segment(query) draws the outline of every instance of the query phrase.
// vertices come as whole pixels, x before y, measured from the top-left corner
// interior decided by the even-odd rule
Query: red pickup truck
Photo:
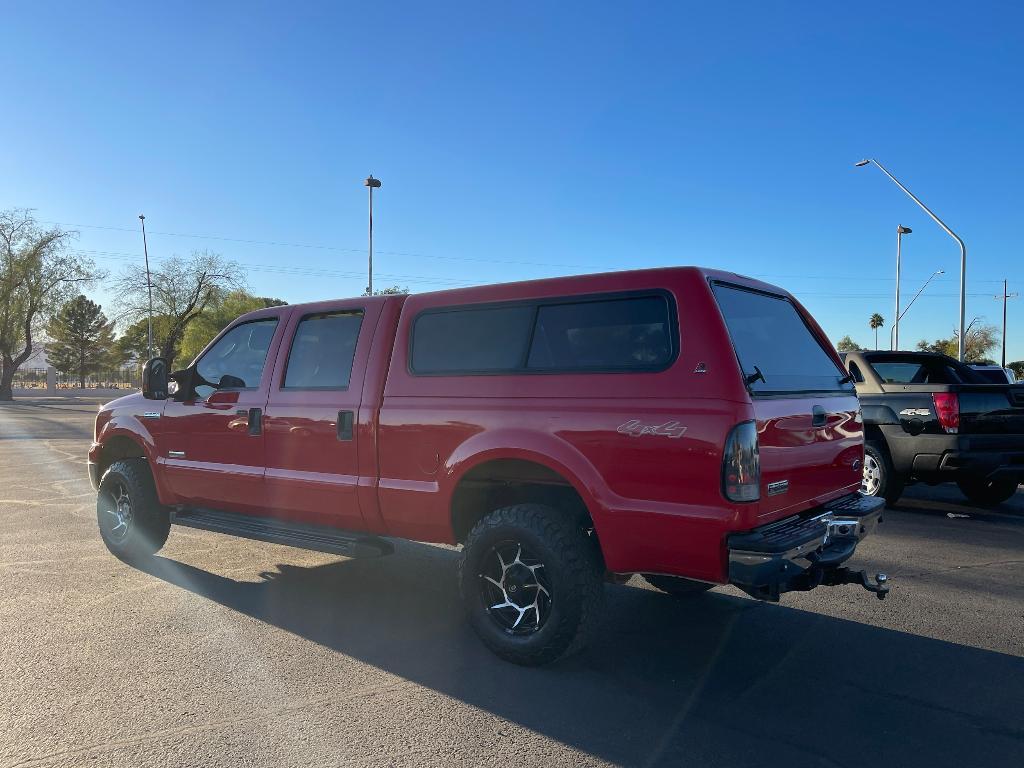
[[[639,573],[664,592],[683,597],[729,582],[756,598],[775,601],[782,592],[856,583],[884,598],[887,580],[842,566],[880,519],[883,502],[859,494],[864,450],[859,401],[839,358],[807,311],[786,291],[733,273],[683,267],[551,279],[406,296],[366,297],[263,309],[238,318],[186,369],[170,373],[160,357],[146,364],[143,391],[111,402],[99,411],[89,458],[101,537],[114,554],[130,562],[157,552],[174,524],[356,557],[390,554],[390,537],[463,545],[458,576],[469,623],[499,656],[521,664],[544,664],[580,646],[599,617],[604,581]]]

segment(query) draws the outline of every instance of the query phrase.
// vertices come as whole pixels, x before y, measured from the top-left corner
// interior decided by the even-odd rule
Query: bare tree
[[[98,276],[91,262],[69,251],[67,247],[74,234],[57,228],[45,229],[38,226],[31,211],[26,209],[0,210],[0,401],[13,399],[13,380],[15,372],[32,354],[34,341],[51,315],[64,301]]]
[[[167,326],[159,356],[166,358],[170,366],[179,354],[182,340],[189,325],[209,306],[220,301],[227,292],[243,287],[242,272],[238,264],[208,251],[195,251],[188,257],[173,256],[157,265],[151,272],[154,315],[163,317]],[[149,311],[145,268],[140,265],[131,265],[124,270],[114,283],[113,287],[120,313],[117,317],[131,324],[146,319]]]

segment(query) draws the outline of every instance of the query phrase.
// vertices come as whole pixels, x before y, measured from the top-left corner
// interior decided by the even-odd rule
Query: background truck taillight
[[[935,408],[937,418],[941,426],[946,433],[954,434],[958,432],[959,426],[959,398],[957,393],[944,393],[938,392],[932,394],[933,403]]]
[[[722,487],[725,498],[735,502],[746,502],[755,501],[760,498],[760,464],[757,432],[755,422],[747,421],[736,425],[731,431],[725,443],[723,458]]]

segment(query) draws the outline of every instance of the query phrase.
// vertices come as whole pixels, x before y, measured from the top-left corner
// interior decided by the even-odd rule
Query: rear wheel
[[[459,564],[460,589],[468,621],[486,646],[498,656],[513,663],[532,666],[548,663],[580,649],[597,623],[604,598],[603,568],[596,541],[585,533],[582,527],[555,509],[536,504],[521,504],[496,510],[476,524],[467,538]]]
[[[101,536],[108,549],[117,557],[126,561],[135,561],[151,555],[158,551],[166,541],[170,527],[170,517],[168,509],[159,503],[150,470],[145,460],[136,458],[117,461],[105,472],[101,480],[97,500],[97,520]]]
[[[957,480],[958,487],[970,501],[979,506],[994,506],[1006,501],[1016,493],[1018,486],[1018,478],[991,479],[979,478],[964,478]]]
[[[886,450],[877,443],[870,442],[865,444],[865,452],[861,491],[866,495],[884,498],[888,506],[894,504],[902,494],[905,486],[905,480],[895,472]]]

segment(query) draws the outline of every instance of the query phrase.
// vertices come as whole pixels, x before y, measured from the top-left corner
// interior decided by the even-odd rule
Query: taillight
[[[940,424],[946,433],[954,434],[958,432],[960,418],[959,409],[959,402],[957,393],[933,393],[932,397],[937,417]]]
[[[757,501],[760,497],[760,474],[759,451],[756,426],[752,420],[735,425],[724,444],[722,483],[724,496],[731,501],[740,502]]]

